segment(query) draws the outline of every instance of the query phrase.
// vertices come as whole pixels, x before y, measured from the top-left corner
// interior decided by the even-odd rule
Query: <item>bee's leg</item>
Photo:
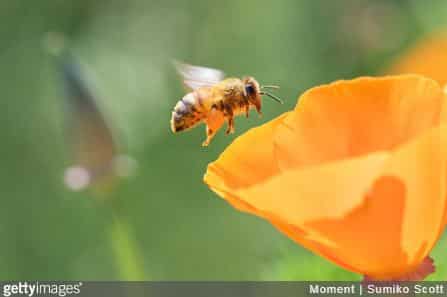
[[[206,133],[207,137],[205,141],[202,144],[202,146],[208,146],[212,139],[220,128],[224,124],[225,118],[222,113],[218,110],[214,108],[210,111],[210,112],[205,120],[206,126]]]
[[[260,118],[261,116],[262,118],[261,106],[260,102],[255,102],[257,103],[254,103],[256,110]]]
[[[234,133],[235,132],[234,123],[234,116],[232,116],[228,118],[228,126],[226,132],[226,134]]]
[[[248,103],[245,108],[245,115],[247,119],[249,116],[249,111],[250,107]]]
[[[228,126],[226,132],[226,134],[234,133],[235,129],[234,128],[234,114],[232,109],[230,108],[232,107],[227,107],[225,110],[225,115],[227,118]]]
[[[208,146],[212,139],[216,133],[218,131],[213,130],[207,126],[206,127],[206,133],[207,137],[205,141],[203,141],[202,146]]]

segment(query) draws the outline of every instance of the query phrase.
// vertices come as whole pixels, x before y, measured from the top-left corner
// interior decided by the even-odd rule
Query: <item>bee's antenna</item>
[[[281,104],[283,104],[283,101],[278,97],[271,93],[264,91],[263,91],[259,94],[264,95],[266,95],[276,101],[280,103]]]
[[[261,89],[279,89],[280,87],[276,85],[265,85],[261,86]]]

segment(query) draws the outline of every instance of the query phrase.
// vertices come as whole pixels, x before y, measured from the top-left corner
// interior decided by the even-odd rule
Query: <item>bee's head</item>
[[[255,106],[258,111],[260,110],[261,106],[261,89],[259,83],[252,77],[245,77],[244,79],[243,77],[244,91],[245,95],[249,102]]]
[[[245,94],[249,102],[255,106],[258,111],[260,111],[261,105],[261,97],[262,95],[266,95],[276,101],[282,104],[283,103],[281,99],[265,90],[266,89],[278,89],[279,87],[272,85],[268,85],[260,86],[260,84],[252,77],[245,77],[243,80],[244,85],[245,89]]]
[[[258,95],[260,95],[260,86],[258,82],[252,77],[245,77],[243,80],[243,81],[245,88],[245,93],[247,97],[252,97]]]

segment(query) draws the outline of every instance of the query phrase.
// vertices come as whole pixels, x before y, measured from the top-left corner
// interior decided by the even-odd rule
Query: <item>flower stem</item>
[[[115,213],[112,220],[111,227],[109,232],[110,236],[111,244],[114,254],[114,256],[119,275],[119,280],[126,281],[132,281],[147,280],[147,277],[144,272],[142,265],[143,262],[141,256],[138,246],[133,237],[129,226],[122,216],[119,216]]]

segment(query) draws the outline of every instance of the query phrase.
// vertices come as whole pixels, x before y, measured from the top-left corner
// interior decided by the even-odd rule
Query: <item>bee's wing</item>
[[[174,63],[178,73],[182,76],[184,84],[188,89],[194,90],[201,87],[210,86],[214,85],[223,80],[225,75],[222,71],[216,69],[205,67],[190,65],[175,61]]]

